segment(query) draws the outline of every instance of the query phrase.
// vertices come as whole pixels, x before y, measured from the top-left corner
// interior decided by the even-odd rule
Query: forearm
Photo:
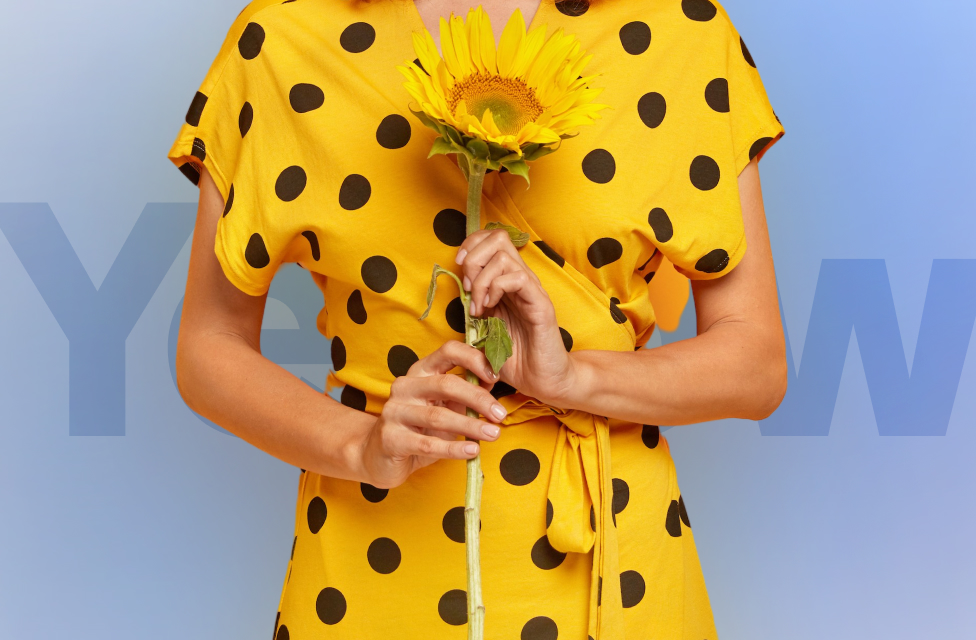
[[[181,333],[177,357],[177,377],[181,395],[192,409],[258,448],[292,465],[327,476],[365,482],[360,451],[363,440],[376,418],[367,413],[350,408],[311,388],[287,370],[269,360],[243,338],[230,333],[214,333],[192,336]]]
[[[577,373],[575,383],[560,401],[560,406],[638,423],[666,426],[689,424],[732,417],[757,420],[767,417],[779,403],[785,390],[785,358],[780,358],[780,347],[760,331],[752,331],[744,323],[728,322],[716,324],[701,335],[655,348],[626,352],[603,350],[583,350],[570,353]]]

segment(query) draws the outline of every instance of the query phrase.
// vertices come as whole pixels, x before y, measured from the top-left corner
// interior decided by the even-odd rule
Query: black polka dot
[[[200,175],[199,171],[190,163],[183,163],[178,169],[195,185],[199,185]]]
[[[758,140],[751,146],[749,154],[750,160],[755,159],[769,143],[773,141],[773,137],[765,137]]]
[[[361,276],[365,284],[372,290],[378,293],[384,293],[393,287],[397,279],[397,271],[395,266],[392,261],[384,256],[376,255],[366,259],[361,268]]]
[[[351,174],[344,179],[339,192],[339,203],[345,210],[355,210],[364,206],[370,198],[371,194],[371,187],[370,183],[364,176],[357,174]]]
[[[351,320],[361,325],[367,321],[367,313],[364,305],[361,291],[356,288],[350,295],[347,301],[347,313]]]
[[[573,342],[573,338],[571,334],[565,329],[563,327],[559,327],[560,334],[565,348],[567,352],[572,351]]]
[[[512,386],[498,379],[495,383],[489,393],[496,399],[513,394],[517,391]]]
[[[195,138],[192,143],[191,148],[191,155],[197,158],[203,162],[206,158],[206,146],[204,141],[199,138]]]
[[[453,298],[446,308],[445,317],[449,327],[458,333],[464,334],[465,328],[464,306],[460,296]],[[495,385],[496,388],[500,382],[499,380]]]
[[[603,580],[603,576],[598,576],[598,596],[597,600],[598,606],[602,605],[602,594]]]
[[[705,98],[707,103],[715,112],[726,113],[730,112],[729,97],[729,87],[727,79],[723,78],[716,78],[709,82],[705,90]]]
[[[629,570],[621,573],[620,578],[622,605],[625,608],[630,608],[635,606],[640,603],[645,594],[645,582],[642,576],[636,571]]]
[[[253,107],[250,102],[245,102],[240,112],[238,122],[240,131],[242,138],[248,133],[253,123],[254,112],[253,111]]]
[[[390,538],[381,537],[373,541],[370,545],[367,551],[367,560],[371,568],[378,573],[383,574],[389,574],[396,570],[400,564],[401,560],[401,552],[399,546]]]
[[[623,26],[618,33],[623,47],[626,52],[633,55],[638,55],[645,52],[648,49],[651,42],[651,31],[649,27],[645,22],[639,21],[633,21]]]
[[[399,114],[392,114],[385,117],[381,122],[376,132],[376,139],[381,146],[388,149],[398,149],[403,147],[409,142],[411,135],[411,128],[407,119]]]
[[[253,233],[250,237],[245,250],[245,259],[250,266],[257,269],[263,268],[270,264],[270,258],[262,236],[258,233]]]
[[[555,621],[548,617],[544,616],[538,616],[528,621],[523,627],[520,636],[521,640],[557,640],[558,636],[558,629]]]
[[[433,225],[433,229],[436,236],[441,242],[448,246],[454,247],[458,247],[462,244],[466,237],[466,217],[464,213],[452,208],[447,208],[438,212],[434,218]]]
[[[680,517],[679,512],[680,509],[677,500],[672,500],[669,506],[666,518],[665,527],[668,533],[673,537],[680,537],[681,535]]]
[[[613,490],[612,501],[612,511],[614,515],[621,513],[628,505],[630,497],[629,485],[623,480],[619,478],[612,478],[612,485]]]
[[[547,499],[546,518],[546,529],[551,525],[554,515],[554,509],[551,501]]]
[[[539,459],[533,452],[526,449],[514,449],[503,456],[500,462],[500,472],[503,478],[509,483],[516,486],[522,486],[531,482],[538,476],[541,466]],[[495,386],[499,385],[498,381]]]
[[[290,635],[288,630],[285,625],[278,626],[277,632],[275,636],[275,640],[290,640]]]
[[[197,91],[189,107],[185,117],[186,123],[192,126],[198,126],[205,106],[208,100],[208,96],[200,92]]]
[[[467,623],[467,595],[465,590],[455,589],[447,592],[441,597],[438,603],[438,613],[442,620],[448,624],[454,626],[459,626]]]
[[[589,0],[557,0],[556,7],[559,11],[565,15],[572,17],[577,17],[586,13],[589,8]]]
[[[346,612],[346,600],[342,593],[337,589],[331,587],[327,587],[318,594],[316,601],[316,612],[319,618],[323,623],[331,625],[337,624],[344,616]]]
[[[595,509],[593,505],[591,505],[590,512],[590,522],[591,528],[595,533],[596,529],[596,518]]]
[[[607,183],[614,177],[615,171],[615,161],[612,155],[606,149],[595,149],[587,154],[582,161],[582,169],[585,176],[593,182],[601,184]]]
[[[593,242],[589,247],[587,251],[587,257],[591,265],[595,268],[600,268],[621,259],[623,248],[620,242],[614,238],[604,237]]]
[[[307,507],[307,521],[309,529],[312,534],[317,534],[324,524],[327,517],[327,508],[325,503],[321,497],[315,496],[309,503]]]
[[[643,425],[641,437],[644,444],[647,448],[653,449],[658,446],[660,438],[660,430],[658,426],[654,425]]]
[[[708,273],[716,273],[725,269],[729,262],[729,255],[725,250],[719,248],[711,251],[700,258],[695,265],[696,270]]]
[[[306,238],[309,243],[313,260],[318,261],[320,258],[320,249],[317,236],[313,231],[309,230],[302,231],[302,236]]]
[[[646,283],[650,283],[656,272],[652,271],[650,271],[644,275],[644,279]],[[640,348],[639,346],[635,348]]]
[[[266,36],[265,31],[259,24],[252,22],[247,25],[238,42],[239,51],[244,59],[251,60],[257,57],[261,51]]]
[[[667,106],[665,98],[660,93],[654,92],[650,92],[645,94],[639,99],[637,107],[639,117],[646,126],[650,128],[656,128],[662,123],[667,111]]]
[[[648,223],[651,227],[658,242],[668,242],[673,236],[673,227],[670,219],[666,211],[661,208],[653,208],[648,215]]]
[[[340,37],[340,43],[343,49],[351,53],[360,53],[366,50],[374,43],[376,34],[374,28],[366,22],[358,22],[350,25],[343,31]]]
[[[566,556],[566,553],[561,552],[552,547],[547,536],[543,535],[533,546],[531,552],[531,558],[533,563],[539,568],[545,570],[550,570],[555,568],[562,564]]]
[[[690,523],[684,501],[682,496],[679,496],[678,507],[680,520],[683,522],[685,526],[690,528]]]
[[[307,175],[303,168],[299,166],[290,166],[281,172],[276,180],[275,189],[277,197],[283,201],[288,202],[292,201],[299,197],[305,189],[307,182]]]
[[[565,260],[553,249],[545,242],[541,240],[537,240],[533,242],[543,253],[561,267],[564,267]]]
[[[417,66],[418,67],[425,73],[429,74],[423,66],[419,58],[415,58],[413,61]]]
[[[444,532],[450,540],[459,543],[465,543],[465,521],[464,512],[465,508],[462,506],[458,506],[447,511],[442,520],[442,527]]]
[[[682,0],[682,9],[685,15],[690,19],[697,21],[705,22],[710,20],[716,15],[717,11],[716,7],[708,0]]]
[[[710,190],[716,187],[720,180],[720,170],[719,166],[715,160],[705,155],[700,155],[693,160],[690,167],[690,178],[693,185],[700,190]]]
[[[628,319],[625,313],[618,307],[620,301],[617,297],[613,296],[610,299],[610,311],[612,319],[619,324],[623,324],[627,322]]]
[[[298,113],[306,113],[318,109],[324,104],[325,98],[323,90],[314,84],[300,83],[293,86],[290,92],[289,96],[291,107]]]
[[[339,336],[334,336],[330,342],[330,347],[332,364],[335,371],[339,371],[345,366],[347,357],[346,350],[344,343]]]
[[[756,68],[756,64],[744,41],[740,35],[740,45],[744,58],[749,65]]]
[[[385,499],[389,493],[389,489],[381,489],[367,483],[360,483],[361,493],[366,500],[372,503],[378,503]]]
[[[391,372],[395,377],[404,376],[412,365],[419,360],[418,356],[413,350],[406,346],[402,345],[395,345],[389,350],[387,359],[388,367]]]
[[[293,537],[293,545],[291,551],[290,559],[294,559],[294,554],[297,543],[297,535],[296,535],[294,536]],[[304,473],[304,469],[300,470]]]
[[[343,388],[340,395],[340,402],[344,405],[362,411],[366,411],[367,399],[365,392],[347,383]]]
[[[222,217],[227,215],[231,211],[234,202],[235,192],[233,183],[230,188],[228,196],[222,215]]]

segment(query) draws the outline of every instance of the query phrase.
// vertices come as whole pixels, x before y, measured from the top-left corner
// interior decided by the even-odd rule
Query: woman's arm
[[[495,381],[482,351],[453,339],[417,361],[392,384],[390,397],[379,416],[353,409],[313,389],[285,369],[265,358],[260,351],[260,333],[267,295],[251,296],[237,289],[224,274],[214,252],[215,233],[225,204],[209,173],[201,166],[200,197],[177,347],[176,368],[178,389],[189,407],[258,448],[290,464],[325,476],[370,483],[385,489],[399,485],[412,472],[439,459],[469,459],[478,453],[478,444],[456,439],[496,440],[501,430],[495,425],[465,415],[464,407],[472,407],[496,423],[505,416],[490,413],[497,402],[489,392]],[[482,383],[476,386],[449,372],[460,366],[478,373]]]
[[[251,296],[237,289],[225,276],[214,252],[216,228],[224,207],[222,196],[206,169],[201,167],[200,196],[192,246],[176,356],[177,386],[189,407],[253,445],[290,464],[324,474],[349,479],[361,477],[359,446],[376,417],[340,404],[328,396],[315,391],[290,372],[264,357],[260,351],[260,333],[267,295]],[[342,423],[343,428],[329,428]]]
[[[555,402],[559,406],[644,424],[680,425],[733,417],[758,420],[768,417],[779,405],[786,392],[787,367],[784,336],[779,311],[773,263],[764,210],[757,161],[751,161],[738,178],[748,250],[733,271],[716,279],[692,280],[699,335],[659,347],[629,352],[602,350],[583,350],[570,353],[577,373],[573,387]]]

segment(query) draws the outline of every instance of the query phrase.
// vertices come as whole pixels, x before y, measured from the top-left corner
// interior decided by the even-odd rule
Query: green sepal
[[[516,227],[495,221],[490,221],[485,225],[485,229],[490,230],[490,229],[501,228],[507,231],[514,246],[519,247],[523,246],[529,242],[530,238],[529,233],[522,231]]]
[[[504,165],[510,173],[523,177],[529,184],[529,167],[524,159],[519,159],[519,160],[507,163]]]
[[[442,136],[435,139],[429,154],[427,158],[440,154],[447,154],[458,153],[458,150],[455,144],[449,140],[445,140]]]
[[[489,159],[489,148],[486,142],[477,138],[471,138],[465,142],[465,146],[473,155],[475,159]]]

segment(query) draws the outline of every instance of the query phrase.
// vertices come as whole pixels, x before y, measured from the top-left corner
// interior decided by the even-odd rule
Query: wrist
[[[370,477],[365,462],[365,451],[372,428],[378,418],[370,414],[363,412],[361,420],[351,421],[350,429],[344,430],[344,435],[337,448],[340,458],[339,463],[345,471],[344,478],[352,481],[370,483]]]
[[[567,372],[563,382],[557,388],[555,397],[545,402],[564,409],[579,409],[584,404],[582,400],[588,397],[592,384],[593,371],[591,361],[581,356],[582,352],[567,352],[568,359]]]

